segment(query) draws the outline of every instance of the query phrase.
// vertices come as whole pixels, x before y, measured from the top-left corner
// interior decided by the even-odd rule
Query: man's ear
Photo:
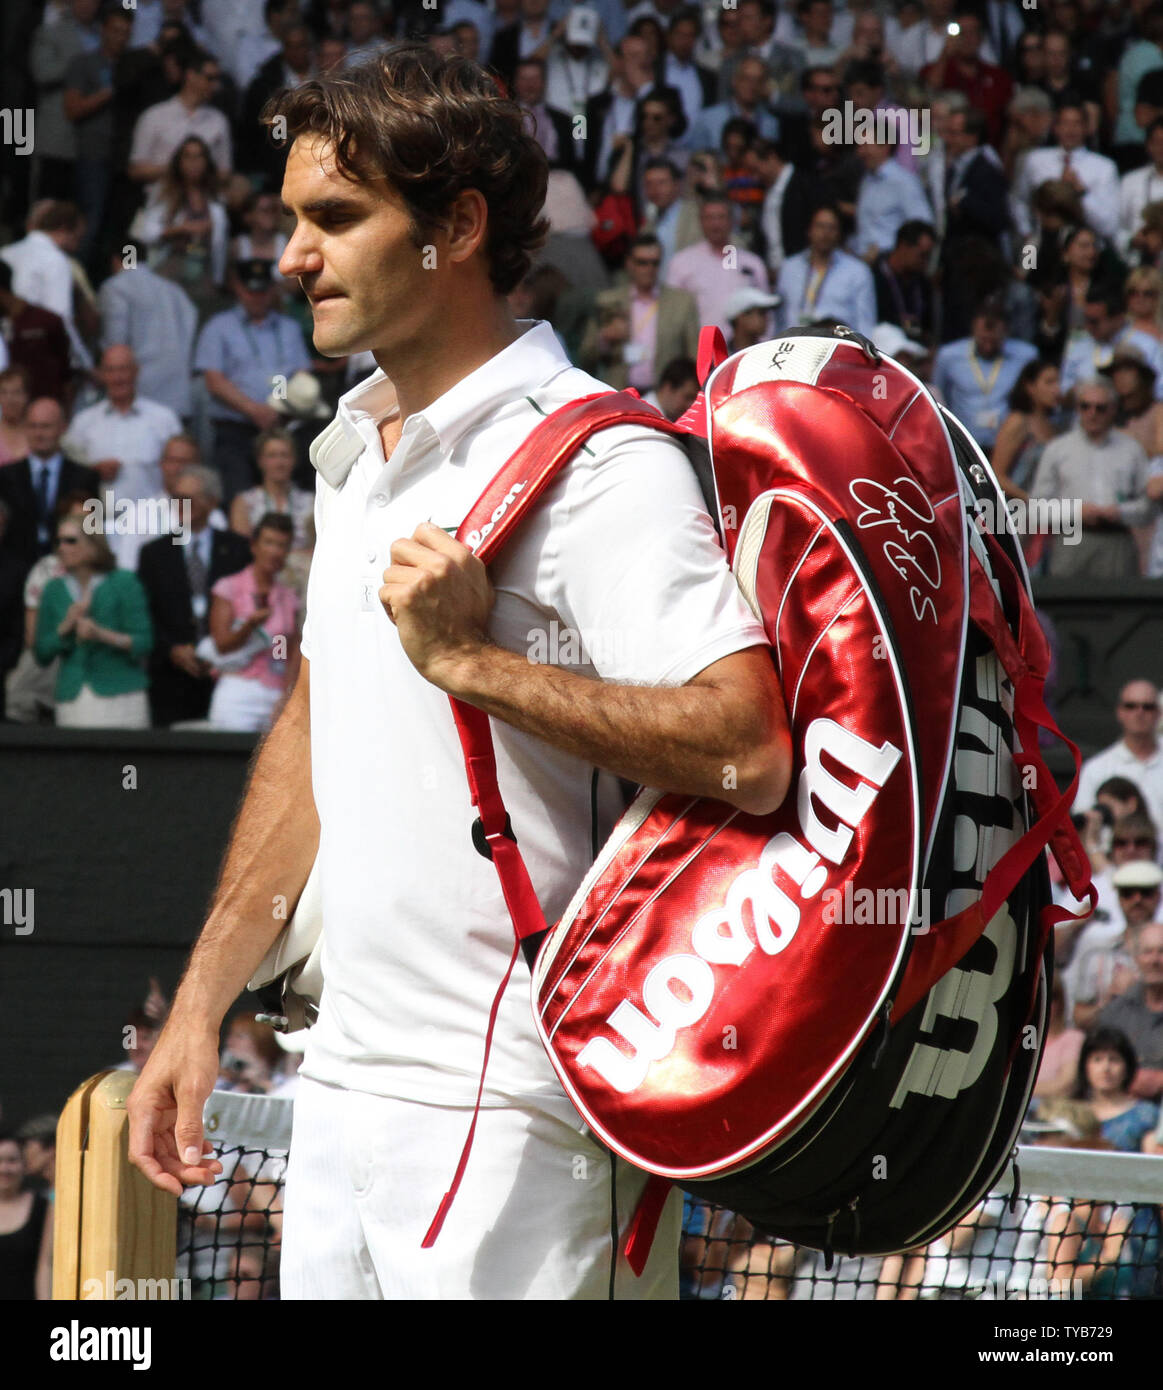
[[[467,188],[459,194],[449,209],[445,223],[446,234],[448,238],[447,254],[452,261],[467,261],[486,241],[488,225],[488,206],[483,194],[476,188]]]

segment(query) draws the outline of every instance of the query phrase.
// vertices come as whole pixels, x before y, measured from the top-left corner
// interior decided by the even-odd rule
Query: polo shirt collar
[[[431,431],[442,454],[447,456],[467,431],[504,404],[523,397],[570,364],[549,322],[538,320],[516,320],[523,331],[520,336],[408,420],[414,432]],[[374,425],[398,412],[395,389],[381,368],[340,398],[335,423],[319,440],[320,447],[312,450],[312,463],[332,486],[340,487],[362,449],[359,426],[370,420]]]

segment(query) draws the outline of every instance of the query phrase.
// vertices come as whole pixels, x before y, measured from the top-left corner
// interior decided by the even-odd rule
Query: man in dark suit
[[[245,133],[238,152],[238,165],[249,172],[262,174],[265,180],[280,183],[287,152],[273,141],[267,128],[260,124],[259,115],[269,98],[289,85],[291,80],[304,81],[314,72],[314,57],[310,31],[304,24],[293,24],[284,32],[282,49],[260,65],[245,94],[242,119],[238,128]]]
[[[539,58],[524,58],[517,63],[512,90],[514,100],[532,116],[534,124],[533,134],[545,152],[551,169],[558,168],[572,171],[578,159],[579,142],[574,138],[573,122],[568,114],[545,104],[545,61]]]
[[[100,483],[97,473],[66,458],[59,449],[67,421],[58,401],[45,397],[34,401],[28,408],[25,424],[30,446],[30,455],[0,469],[0,497],[9,507],[9,521],[3,544],[5,550],[20,559],[25,575],[41,556],[50,553],[55,542],[55,511],[59,500],[70,492],[80,491],[89,497],[96,497]]]
[[[489,56],[488,65],[501,79],[510,93],[513,89],[517,66],[521,57],[538,56],[544,61],[548,56],[553,39],[565,31],[565,23],[563,19],[554,24],[548,18],[549,0],[520,0],[519,19],[496,30]]]
[[[947,167],[946,178],[946,256],[948,260],[958,239],[968,236],[982,236],[994,242],[1010,227],[1008,183],[999,158],[985,143],[986,117],[980,110],[972,108],[962,112],[953,112],[948,119],[945,139]]]
[[[177,480],[173,495],[182,500],[188,510],[188,537],[164,536],[145,545],[139,554],[138,573],[148,595],[155,640],[150,660],[150,690],[151,716],[155,726],[207,717],[214,681],[207,664],[196,655],[195,646],[207,631],[212,586],[221,578],[245,568],[252,558],[250,544],[236,533],[211,527],[208,520],[221,499],[221,483],[213,470],[200,465],[187,468]]]
[[[934,326],[933,311],[933,286],[928,270],[936,242],[936,233],[930,223],[911,218],[899,227],[892,250],[878,256],[872,267],[877,299],[877,323],[895,323],[909,338],[929,344]]]

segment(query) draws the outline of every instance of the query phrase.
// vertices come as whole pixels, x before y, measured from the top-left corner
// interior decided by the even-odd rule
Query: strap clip
[[[478,853],[483,857],[491,861],[493,857],[493,850],[486,835],[481,818],[478,816],[472,826],[472,841]],[[508,812],[506,812],[505,825],[500,833],[515,843],[517,842]]]

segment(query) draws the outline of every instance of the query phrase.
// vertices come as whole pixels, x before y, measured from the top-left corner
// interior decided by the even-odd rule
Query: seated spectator
[[[56,1138],[59,1116],[52,1114],[43,1114],[24,1122],[17,1130],[17,1136],[22,1144],[27,1186],[44,1194],[51,1203],[54,1198],[56,1154]]]
[[[229,228],[226,211],[217,196],[219,176],[207,143],[194,135],[179,144],[133,227],[133,234],[149,247],[149,264],[158,274],[182,286],[204,319],[216,306],[226,275]]]
[[[766,292],[768,286],[767,271],[762,261],[752,253],[738,246],[727,247],[732,240],[731,202],[724,192],[704,196],[700,209],[701,241],[674,254],[667,273],[667,283],[674,288],[686,290],[696,297],[701,325],[714,324],[726,333],[725,309],[732,292],[749,286]]]
[[[1062,361],[1060,388],[1065,401],[1071,404],[1074,391],[1079,382],[1109,368],[1116,351],[1132,347],[1155,372],[1157,384],[1163,384],[1163,346],[1157,338],[1133,330],[1126,316],[1126,301],[1120,288],[1107,285],[1089,289],[1083,311],[1085,331],[1071,338]]]
[[[1079,1028],[1090,1029],[1104,1006],[1137,981],[1138,975],[1133,953],[1135,936],[1139,928],[1153,921],[1158,911],[1163,872],[1153,861],[1137,860],[1116,866],[1110,876],[1110,882],[1117,896],[1119,913],[1125,925],[1122,934],[1114,937],[1105,933],[1101,939],[1088,943],[1084,938],[1075,951],[1067,973],[1070,996],[1073,1003],[1073,1021]]]
[[[256,442],[256,458],[261,484],[236,496],[230,509],[230,526],[235,533],[250,541],[258,522],[269,513],[290,516],[293,527],[292,545],[285,568],[279,575],[280,582],[291,587],[301,599],[305,597],[307,577],[314,544],[314,493],[293,486],[291,480],[296,462],[294,440],[285,429],[278,428],[263,432]]]
[[[755,249],[759,235],[760,216],[765,190],[748,157],[756,136],[754,124],[742,118],[734,118],[726,123],[723,130],[721,150],[722,160],[722,185],[735,209],[740,237],[751,249]]]
[[[1059,372],[1056,365],[1041,358],[1033,358],[1024,364],[1008,397],[1008,412],[998,430],[991,459],[993,469],[1003,490],[1008,497],[1025,502],[1045,446],[1057,435],[1056,419],[1059,407]]]
[[[235,262],[256,259],[270,261],[277,266],[287,245],[287,235],[281,228],[281,199],[276,192],[260,191],[252,194],[245,204],[242,218],[246,231],[234,238],[231,244],[231,257]]]
[[[154,725],[203,720],[207,716],[214,680],[209,664],[196,655],[196,644],[207,634],[211,590],[219,578],[241,570],[250,562],[250,545],[232,531],[215,527],[210,521],[221,500],[221,483],[214,469],[190,463],[175,481],[176,496],[188,504],[189,541],[178,545],[168,536],[150,542],[140,551],[138,572],[147,593],[156,638],[150,664],[150,705]]]
[[[657,407],[671,421],[677,421],[693,404],[698,394],[699,386],[695,360],[688,358],[676,358],[663,369],[656,392],[648,393],[644,398],[648,403]]]
[[[779,303],[778,296],[764,293],[759,289],[746,288],[734,292],[727,304],[725,312],[729,327],[727,338],[729,352],[734,353],[769,339],[771,335],[769,328],[771,312]]]
[[[19,1301],[47,1300],[51,1298],[52,1210],[45,1196],[24,1186],[25,1168],[21,1142],[14,1133],[3,1131],[0,1135],[0,1301]]]
[[[949,408],[965,426],[982,449],[988,453],[993,447],[1007,401],[1024,365],[1038,355],[1031,344],[1007,336],[1007,322],[999,307],[986,302],[973,314],[970,337],[945,344],[936,355],[933,380]]]
[[[1128,310],[1128,320],[1131,329],[1157,341],[1163,341],[1163,275],[1158,270],[1147,267],[1138,267],[1130,271],[1126,279],[1124,289]]]
[[[803,52],[805,64],[816,66],[836,64],[841,56],[841,43],[832,35],[834,11],[830,0],[798,0],[796,11],[799,31],[797,35],[796,44]]]
[[[1154,1130],[1159,1120],[1159,1107],[1150,1101],[1137,1099],[1130,1089],[1139,1065],[1135,1050],[1125,1033],[1107,1027],[1090,1032],[1081,1047],[1074,1098],[1089,1103],[1100,1123],[1102,1133],[1115,1150],[1123,1152],[1140,1152],[1144,1137]]]
[[[1148,493],[1148,461],[1140,443],[1113,425],[1117,400],[1113,387],[1106,378],[1083,379],[1076,387],[1079,425],[1046,446],[1030,489],[1031,498],[1058,499],[1064,519],[1069,514],[1081,528],[1081,535],[1075,533],[1067,546],[1065,534],[1052,536],[1046,548],[1048,575],[1096,578],[1131,578],[1140,575],[1138,551],[1131,528],[1148,524],[1155,516],[1156,504]],[[1163,478],[1151,481],[1163,489]]]
[[[1100,133],[1102,92],[1092,73],[1080,58],[1071,34],[1063,27],[1053,26],[1043,35],[1043,51],[1045,63],[1045,73],[1039,84],[1058,108],[1067,101],[1078,100],[1085,117],[1087,137],[1093,139]]]
[[[64,727],[140,729],[149,727],[146,660],[152,647],[153,637],[145,593],[136,575],[116,569],[116,561],[103,535],[85,530],[85,524],[72,517],[58,522],[57,539],[64,574],[46,584],[39,608],[35,654],[41,665],[61,657],[55,693],[57,726]]]
[[[869,336],[876,325],[875,286],[869,266],[839,248],[842,226],[839,211],[830,205],[816,208],[808,225],[808,248],[785,260],[778,278],[777,291],[783,300],[776,314],[779,329],[806,324],[825,317],[832,317]]]
[[[1138,928],[1134,948],[1135,961],[1140,977],[1139,981],[1109,1002],[1098,1015],[1098,1028],[1119,1030],[1128,1038],[1139,1063],[1138,1071],[1132,1070],[1123,1083],[1133,1096],[1142,1099],[1158,1100],[1163,1090],[1163,924],[1153,922]]]
[[[282,1067],[283,1055],[271,1026],[257,1021],[251,1014],[241,1013],[230,1019],[220,1060],[219,1080],[216,1089],[258,1094],[269,1094]]]
[[[629,194],[637,216],[644,208],[646,199],[645,172],[648,163],[664,161],[683,171],[690,155],[681,140],[686,120],[677,94],[673,89],[656,87],[647,93],[637,104],[634,126],[630,134],[615,136],[607,175],[610,192],[617,194]]]
[[[1064,1098],[1070,1095],[1077,1081],[1079,1057],[1085,1034],[1083,1030],[1068,1023],[1066,1015],[1066,992],[1061,977],[1056,975],[1051,986],[1050,1010],[1046,1031],[1044,1049],[1033,1093],[1035,1098]]]
[[[27,368],[20,366],[11,366],[0,372],[0,466],[28,456],[30,448],[25,421],[31,398],[31,378]]]
[[[277,581],[291,548],[293,527],[289,516],[269,513],[259,520],[251,541],[252,565],[215,583],[208,630],[217,655],[209,657],[213,666],[220,657],[253,653],[241,670],[223,670],[214,689],[209,712],[210,722],[219,728],[258,732],[270,728],[276,708],[297,677],[299,662],[298,616],[301,604],[295,592]]]
[[[1006,130],[999,147],[1003,168],[1010,185],[1021,179],[1030,152],[1045,147],[1049,141],[1054,117],[1053,103],[1047,94],[1037,86],[1020,86],[1009,104]]]
[[[670,260],[675,252],[695,243],[700,239],[698,203],[694,197],[683,195],[681,170],[669,160],[652,158],[645,161],[642,174],[644,231],[651,231],[660,244],[662,259],[659,277],[664,281]]]

